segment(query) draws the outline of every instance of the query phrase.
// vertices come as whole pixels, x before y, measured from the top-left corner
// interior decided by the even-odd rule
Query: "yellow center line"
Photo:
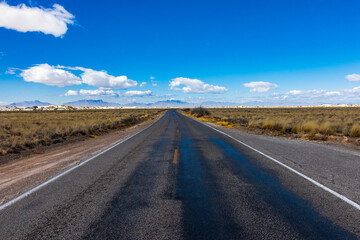
[[[174,164],[178,164],[178,149],[175,149],[173,161]]]
[[[177,133],[179,133],[179,129],[177,129]]]

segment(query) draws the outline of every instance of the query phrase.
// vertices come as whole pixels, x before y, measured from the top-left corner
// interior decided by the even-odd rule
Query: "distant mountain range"
[[[159,101],[152,103],[139,103],[135,102],[124,104],[114,103],[103,101],[102,99],[96,100],[91,100],[86,99],[70,102],[65,103],[62,105],[69,105],[75,107],[136,107],[140,108],[145,107],[195,107],[199,106],[208,107],[217,107],[234,106],[238,106],[239,104],[228,102],[219,102],[211,101],[200,103],[192,103],[186,102],[179,100],[169,100]],[[9,106],[25,107],[52,105],[51,103],[43,102],[36,100],[34,101],[27,101],[15,103],[10,104]]]
[[[101,100],[81,100],[70,102],[64,103],[64,105],[69,105],[75,107],[119,107],[123,106],[121,104],[113,103],[106,102],[100,99]]]
[[[220,102],[210,101],[206,101],[208,102],[204,102],[200,104],[197,104],[197,106],[208,107],[225,107],[238,106],[241,104],[229,102]]]
[[[38,100],[33,100],[35,101],[26,101],[14,103],[9,104],[9,106],[26,107],[40,106],[49,105],[53,105],[50,103],[46,102],[42,102]]]
[[[167,100],[163,101],[158,101],[154,103],[148,105],[151,107],[189,107],[193,106],[193,104],[181,101],[182,100]]]

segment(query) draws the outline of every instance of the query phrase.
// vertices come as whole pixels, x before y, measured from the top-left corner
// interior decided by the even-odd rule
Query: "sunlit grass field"
[[[241,126],[251,129],[257,129],[266,130],[282,134],[287,134],[299,137],[305,136],[323,138],[330,136],[339,136],[360,137],[360,107],[299,107],[297,108],[208,108],[209,114],[198,114],[196,110],[187,109],[186,111],[194,116],[196,116],[205,121],[210,121],[220,125],[232,128]]]
[[[163,110],[155,109],[112,109],[108,110],[90,110],[68,111],[43,111],[21,112],[0,112],[0,154],[3,155],[7,153],[16,153],[39,146],[45,146],[65,141],[67,139],[76,136],[85,136],[94,137],[112,129],[121,129],[152,118]]]

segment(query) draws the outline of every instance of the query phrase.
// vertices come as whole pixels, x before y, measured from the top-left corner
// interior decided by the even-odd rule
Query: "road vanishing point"
[[[123,140],[117,144],[12,200],[0,206],[0,239],[207,239],[356,239],[360,238],[359,181],[359,169],[350,165],[358,166],[359,157],[306,142],[262,136],[242,136],[240,131],[236,134],[218,127],[214,127],[190,118],[174,110],[169,110],[161,118],[145,129]],[[262,149],[273,149],[273,153],[260,150]],[[339,163],[339,159],[344,159],[344,166]],[[347,172],[342,169],[349,166]],[[335,172],[328,172],[330,167]]]

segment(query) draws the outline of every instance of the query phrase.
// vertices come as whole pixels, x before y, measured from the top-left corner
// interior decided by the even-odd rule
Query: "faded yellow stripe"
[[[178,164],[178,149],[175,149],[173,161],[174,164]]]

